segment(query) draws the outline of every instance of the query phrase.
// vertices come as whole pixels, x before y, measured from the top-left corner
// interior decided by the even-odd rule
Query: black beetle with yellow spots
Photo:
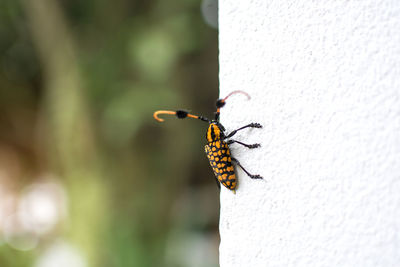
[[[225,105],[227,98],[234,94],[239,93],[243,94],[250,98],[249,95],[242,91],[233,91],[226,97],[222,99],[218,99],[216,103],[217,111],[216,111],[214,120],[210,120],[202,116],[198,116],[190,114],[186,111],[180,110],[175,111],[159,110],[154,113],[154,118],[158,121],[162,122],[164,120],[160,118],[157,115],[164,114],[176,115],[178,118],[183,119],[188,117],[201,120],[209,123],[206,137],[207,143],[205,147],[205,151],[209,160],[211,166],[217,179],[217,184],[221,183],[227,188],[235,192],[237,185],[237,181],[232,162],[239,166],[251,179],[262,179],[261,175],[255,175],[251,174],[242,166],[238,160],[231,156],[230,150],[228,145],[235,143],[242,145],[250,149],[260,147],[260,144],[246,144],[233,139],[229,139],[237,133],[237,131],[247,128],[263,128],[259,123],[251,123],[231,132],[225,136],[225,129],[219,121],[220,109]]]

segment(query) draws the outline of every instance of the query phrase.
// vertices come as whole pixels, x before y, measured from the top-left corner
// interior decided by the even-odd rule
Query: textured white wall
[[[236,135],[236,139],[250,143],[261,142],[263,148],[251,150],[232,144],[232,152],[250,172],[262,174],[266,181],[252,180],[239,170],[239,187],[235,195],[225,189],[221,190],[220,247],[220,266],[364,266],[400,266],[400,0],[328,1],[304,1],[262,0],[244,1],[220,0],[219,7],[220,52],[220,84],[222,97],[234,90],[241,89],[253,96],[249,102],[241,95],[232,96],[222,111],[221,120],[229,131],[250,122],[260,122],[265,129],[246,130]]]

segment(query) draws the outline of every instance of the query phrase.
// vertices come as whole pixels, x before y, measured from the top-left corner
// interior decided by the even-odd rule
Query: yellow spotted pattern
[[[237,182],[233,166],[231,162],[230,150],[226,142],[219,139],[209,142],[205,147],[205,151],[215,175],[219,182],[223,185],[230,190],[236,190]]]

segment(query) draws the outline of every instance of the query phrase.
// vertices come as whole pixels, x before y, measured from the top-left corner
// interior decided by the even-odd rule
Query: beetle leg
[[[249,127],[254,128],[262,128],[262,125],[258,123],[251,123],[247,125],[233,131],[226,136],[225,137],[224,139],[229,138],[236,134],[238,131]]]
[[[236,140],[231,140],[227,141],[228,146],[229,145],[233,143],[237,143],[242,145],[250,149],[257,148],[261,146],[259,143],[253,144],[246,144]]]
[[[257,174],[257,175],[250,174],[240,163],[238,160],[232,157],[231,156],[232,161],[234,161],[248,176],[253,179],[263,179],[263,177]]]

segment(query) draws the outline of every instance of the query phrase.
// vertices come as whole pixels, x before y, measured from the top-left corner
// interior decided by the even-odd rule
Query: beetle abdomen
[[[232,166],[231,160],[230,151],[227,143],[221,140],[217,140],[209,143],[205,147],[205,151],[209,160],[211,166],[213,170],[216,177],[220,183],[230,190],[235,190],[237,184],[233,164]]]

